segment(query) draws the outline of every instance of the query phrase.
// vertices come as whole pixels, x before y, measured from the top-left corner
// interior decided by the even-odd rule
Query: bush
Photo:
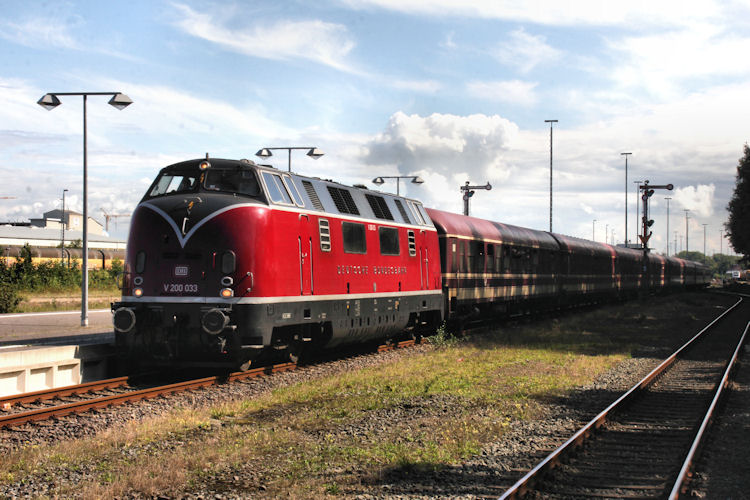
[[[7,313],[14,312],[22,299],[16,286],[8,282],[0,281],[0,313]]]

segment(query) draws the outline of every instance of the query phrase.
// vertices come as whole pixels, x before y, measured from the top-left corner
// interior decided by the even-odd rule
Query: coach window
[[[398,230],[396,228],[386,227],[380,227],[379,231],[380,251],[382,255],[398,255],[400,254]]]
[[[484,243],[480,241],[472,241],[468,243],[470,248],[469,252],[470,272],[475,273],[480,273],[484,272]]]
[[[366,236],[365,225],[356,223],[342,222],[342,233],[344,250],[346,253],[365,254],[366,252]]]
[[[493,273],[495,269],[495,265],[494,244],[489,243],[491,244],[487,244],[486,251],[486,262],[487,267],[486,271],[489,273]]]
[[[263,171],[262,175],[268,191],[271,201],[278,204],[293,205],[291,197],[283,183],[280,175],[270,172]]]

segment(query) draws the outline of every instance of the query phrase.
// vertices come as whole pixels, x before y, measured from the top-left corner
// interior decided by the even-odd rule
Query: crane
[[[128,218],[131,217],[131,214],[109,214],[102,208],[99,209],[103,212],[105,219],[105,231],[109,231],[109,225],[110,219],[124,218]]]

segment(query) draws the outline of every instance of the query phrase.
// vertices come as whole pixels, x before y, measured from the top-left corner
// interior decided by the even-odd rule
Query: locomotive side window
[[[384,227],[380,227],[379,229],[380,251],[382,255],[398,255],[400,254],[398,230],[396,228]]]
[[[299,193],[290,176],[286,175],[283,175],[283,181],[291,195],[294,200],[295,204],[300,207],[304,207],[304,203]]]
[[[144,272],[146,263],[146,255],[144,251],[139,251],[136,256],[136,258],[135,269],[136,273],[140,274]]]
[[[366,253],[366,236],[365,225],[356,223],[342,222],[342,230],[344,251],[347,253],[364,254]]]
[[[260,187],[253,171],[244,169],[223,170],[221,169],[211,169],[206,174],[204,182],[204,189],[214,191],[223,191],[248,195],[249,196],[258,196],[260,193]]]
[[[322,251],[329,252],[331,251],[331,245],[330,232],[329,221],[326,219],[319,219],[319,228],[320,246]]]
[[[280,175],[264,171],[262,173],[271,201],[278,204],[293,205],[291,197],[283,183]]]
[[[149,197],[154,197],[169,194],[195,191],[197,184],[197,177],[190,175],[177,175],[164,173],[157,179],[149,193]]]
[[[418,209],[416,208],[414,203],[410,201],[407,202],[407,203],[413,214],[418,224],[425,225],[425,221],[422,215]]]

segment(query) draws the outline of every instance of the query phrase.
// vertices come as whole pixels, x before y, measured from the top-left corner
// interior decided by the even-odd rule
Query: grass
[[[483,444],[499,439],[513,421],[538,418],[542,402],[587,383],[628,356],[643,343],[659,337],[659,329],[668,324],[694,333],[729,298],[687,294],[609,307],[526,324],[505,325],[457,342],[440,333],[431,349],[389,363],[280,388],[254,399],[221,404],[210,408],[179,408],[164,416],[126,424],[100,436],[27,449],[10,455],[0,466],[0,482],[20,481],[32,475],[53,475],[60,469],[87,471],[77,485],[59,484],[54,495],[65,497],[75,493],[90,497],[122,496],[133,491],[146,495],[175,494],[205,487],[213,491],[238,491],[244,496],[315,498],[327,495],[354,494],[360,481],[377,481],[389,470],[437,469],[460,462],[479,452]]]
[[[80,309],[81,305],[81,293],[80,289],[73,289],[55,292],[37,292],[21,291],[20,294],[24,299],[19,303],[15,312],[21,313],[36,312],[46,312],[72,310]],[[89,308],[94,309],[109,308],[111,302],[120,298],[121,291],[115,287],[105,289],[89,289]]]

